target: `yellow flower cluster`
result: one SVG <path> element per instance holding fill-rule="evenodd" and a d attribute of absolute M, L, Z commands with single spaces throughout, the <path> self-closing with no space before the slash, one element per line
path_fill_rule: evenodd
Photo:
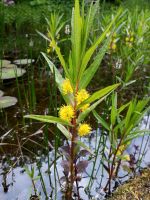
<path fill-rule="evenodd" d="M 134 32 L 129 32 L 126 37 L 125 40 L 127 46 L 131 48 L 133 45 L 134 40 L 133 33 Z"/>
<path fill-rule="evenodd" d="M 52 42 L 50 42 L 48 48 L 47 47 L 47 52 L 48 54 L 52 52 L 53 51 L 53 47 Z"/>
<path fill-rule="evenodd" d="M 71 122 L 71 121 L 74 116 L 74 110 L 72 106 L 70 105 L 66 105 L 68 106 L 62 106 L 60 109 L 59 114 L 60 118 L 66 121 Z"/>
<path fill-rule="evenodd" d="M 116 155 L 118 156 L 122 156 L 121 155 L 126 148 L 126 146 L 125 145 L 121 145 L 118 150 Z M 130 156 L 126 154 L 127 155 L 123 155 L 122 160 L 129 161 L 130 161 Z"/>
<path fill-rule="evenodd" d="M 59 117 L 64 120 L 68 122 L 72 122 L 71 121 L 75 116 L 75 112 L 74 108 L 71 105 L 61 106 L 59 113 Z M 78 106 L 80 104 L 90 96 L 89 94 L 85 89 L 81 89 L 80 92 L 79 90 L 75 96 L 75 100 Z M 83 123 L 78 126 L 78 131 L 77 129 L 78 134 L 80 137 L 88 135 L 90 133 L 91 129 L 90 125 L 86 123 Z M 71 85 L 70 80 L 66 78 L 63 82 L 62 85 L 62 91 L 64 95 L 71 94 L 73 93 L 73 89 Z M 83 111 L 86 110 L 89 106 L 90 104 L 87 103 L 80 108 L 82 112 Z"/>
<path fill-rule="evenodd" d="M 77 93 L 76 97 L 77 105 L 79 105 L 80 104 L 90 96 L 88 92 L 84 89 L 82 89 Z M 82 106 L 81 109 L 82 111 L 86 110 L 89 106 L 91 104 L 86 104 Z"/>
<path fill-rule="evenodd" d="M 78 134 L 80 137 L 85 136 L 89 134 L 92 128 L 91 128 L 89 124 L 83 123 L 79 125 L 78 130 Z"/>
<path fill-rule="evenodd" d="M 116 39 L 117 34 L 115 32 L 112 37 L 111 44 L 110 42 L 110 47 L 109 48 L 114 51 L 117 49 L 117 37 Z"/>
<path fill-rule="evenodd" d="M 118 150 L 116 155 L 119 156 L 120 156 L 125 149 L 125 145 L 121 145 Z"/>
<path fill-rule="evenodd" d="M 128 161 L 130 161 L 130 156 L 126 154 L 126 155 L 123 156 L 123 160 Z"/>
<path fill-rule="evenodd" d="M 69 79 L 65 79 L 62 85 L 62 90 L 64 95 L 68 94 L 71 93 L 69 94 L 73 93 L 73 88 L 72 87 Z"/>

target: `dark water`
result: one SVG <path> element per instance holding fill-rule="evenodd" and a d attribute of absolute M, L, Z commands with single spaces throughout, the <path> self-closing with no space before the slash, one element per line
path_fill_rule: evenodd
<path fill-rule="evenodd" d="M 17 81 L 19 81 L 19 89 L 21 96 L 21 102 L 18 93 L 18 88 L 15 81 L 6 82 L 2 85 L 0 85 L 0 89 L 4 91 L 4 95 L 14 96 L 18 98 L 18 102 L 17 105 L 6 109 L 0 112 L 0 144 L 7 143 L 9 144 L 7 145 L 0 146 L 0 200 L 26 200 L 30 198 L 31 194 L 34 194 L 31 180 L 25 171 L 23 166 L 26 165 L 30 170 L 31 166 L 35 168 L 35 177 L 39 174 L 39 170 L 37 168 L 37 162 L 41 163 L 41 168 L 40 168 L 48 195 L 49 195 L 49 199 L 55 200 L 55 194 L 57 200 L 61 200 L 63 195 L 62 188 L 59 183 L 59 179 L 63 176 L 63 170 L 60 164 L 62 159 L 60 158 L 56 160 L 58 173 L 58 175 L 54 169 L 55 154 L 53 149 L 54 143 L 54 136 L 55 130 L 53 126 L 47 127 L 39 122 L 33 122 L 29 120 L 24 120 L 23 116 L 30 113 L 41 114 L 47 114 L 56 115 L 57 111 L 57 104 L 62 103 L 58 95 L 56 90 L 54 95 L 53 92 L 55 87 L 46 70 L 40 69 L 40 74 L 37 73 L 37 67 L 33 69 L 35 71 L 33 83 L 33 77 L 29 75 L 31 71 Z M 95 164 L 95 169 L 93 173 L 93 178 L 91 181 L 91 171 L 92 173 L 94 159 L 91 160 L 86 172 L 82 175 L 82 179 L 79 183 L 81 197 L 85 200 L 93 200 L 91 199 L 102 200 L 105 196 L 103 190 L 108 178 L 108 174 L 102 166 L 101 161 L 102 157 L 100 153 Z M 135 139 L 127 150 L 127 154 L 134 155 L 135 160 L 139 159 L 143 152 L 144 156 L 140 165 L 142 168 L 150 165 L 150 140 L 149 136 L 139 138 Z M 97 133 L 93 132 L 90 138 L 83 138 L 82 141 L 94 151 L 96 148 L 101 137 L 101 132 L 98 128 Z M 117 184 L 121 184 L 130 178 L 134 173 L 129 174 L 122 169 L 117 180 Z M 36 187 L 40 195 L 42 200 L 44 200 L 45 196 L 41 182 L 38 178 L 36 182 Z M 150 117 L 145 117 L 141 124 L 141 129 L 150 129 Z M 44 139 L 45 135 L 45 132 L 47 132 L 49 143 L 48 155 L 46 152 Z M 35 106 L 30 102 L 30 98 L 33 93 L 36 95 Z M 92 84 L 98 88 L 100 84 L 99 80 Z M 91 185 L 90 190 L 84 190 L 88 185 L 90 180 Z M 48 166 L 48 160 L 53 163 L 50 170 Z M 59 146 L 65 142 L 61 138 Z M 105 145 L 109 148 L 110 145 L 108 141 Z M 31 86 L 34 86 L 34 93 L 31 90 Z M 115 185 L 115 181 L 112 184 L 112 190 Z M 100 146 L 99 153 L 104 147 Z M 50 175 L 47 173 L 49 169 L 51 173 Z M 62 186 L 66 183 L 61 182 Z M 133 167 L 136 168 L 136 163 Z M 129 163 L 125 163 L 124 164 L 129 165 Z M 130 93 L 127 95 L 131 96 Z M 111 75 L 106 73 L 107 75 Z"/>
<path fill-rule="evenodd" d="M 24 172 L 23 167 L 18 166 L 13 168 L 7 173 L 6 180 L 8 186 L 8 192 L 5 193 L 2 184 L 0 186 L 0 200 L 25 200 L 29 199 L 30 195 L 33 194 L 32 184 L 30 179 L 26 172 Z M 100 166 L 101 155 L 99 155 L 95 167 L 94 176 L 94 180 L 91 188 L 89 193 L 84 191 L 84 188 L 86 188 L 89 182 L 90 178 L 91 170 L 92 172 L 93 163 L 91 162 L 83 176 L 82 180 L 79 182 L 79 186 L 81 186 L 80 193 L 83 199 L 86 200 L 93 199 L 100 200 L 104 199 L 105 194 L 103 191 L 103 187 L 105 186 L 108 176 L 107 172 L 103 169 L 101 164 Z M 146 167 L 150 165 L 150 140 L 149 136 L 145 136 L 135 139 L 129 147 L 126 153 L 130 155 L 135 153 L 135 149 L 138 145 L 139 149 L 134 157 L 138 159 L 142 152 L 144 155 L 141 165 L 142 168 Z M 54 165 L 52 165 L 50 169 L 51 173 L 50 178 L 51 176 L 51 185 L 50 183 L 47 171 L 48 169 L 48 158 L 44 155 L 40 155 L 36 157 L 37 160 L 41 160 L 42 165 L 41 170 L 46 187 L 47 192 L 51 197 L 48 199 L 54 199 L 55 193 L 51 186 L 55 187 Z M 95 144 L 99 141 L 100 137 L 100 130 L 98 130 L 97 138 L 95 132 L 92 133 L 90 140 L 87 138 L 82 139 L 84 143 L 86 143 L 90 148 L 94 150 Z M 120 170 L 118 181 L 121 185 L 125 181 L 129 179 L 133 174 L 127 174 L 127 172 Z M 3 162 L 0 166 L 0 183 L 4 182 L 4 177 L 3 172 L 7 169 L 9 164 L 7 162 Z M 146 116 L 141 124 L 141 128 L 148 129 L 150 128 L 150 118 Z M 40 179 L 36 183 L 36 187 L 38 191 L 41 195 L 41 199 L 44 200 L 45 198 Z M 56 174 L 57 188 L 57 200 L 62 199 L 62 190 L 60 187 L 58 180 L 58 176 Z M 57 161 L 57 168 L 59 172 L 59 178 L 63 176 L 63 170 L 61 166 L 60 167 L 61 157 Z M 36 162 L 34 162 L 26 165 L 30 168 L 31 166 L 35 167 L 35 176 L 39 174 L 37 169 Z M 54 151 L 52 150 L 49 154 L 50 163 L 54 162 Z M 108 141 L 105 145 L 109 147 Z M 30 162 L 30 159 L 27 159 L 27 163 Z M 13 160 L 17 159 L 12 157 L 11 159 Z M 114 186 L 115 182 L 111 185 Z M 141 147 L 141 152 L 140 150 Z"/>

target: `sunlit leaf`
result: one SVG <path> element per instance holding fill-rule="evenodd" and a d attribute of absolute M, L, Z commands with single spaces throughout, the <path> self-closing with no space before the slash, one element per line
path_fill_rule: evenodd
<path fill-rule="evenodd" d="M 71 140 L 72 136 L 70 132 L 62 125 L 61 124 L 57 124 L 58 129 L 61 131 L 68 140 Z"/>
<path fill-rule="evenodd" d="M 57 117 L 50 116 L 44 115 L 27 115 L 23 117 L 28 118 L 36 120 L 47 123 L 59 124 L 57 123 L 70 126 L 72 125 L 66 121 L 63 120 Z"/>

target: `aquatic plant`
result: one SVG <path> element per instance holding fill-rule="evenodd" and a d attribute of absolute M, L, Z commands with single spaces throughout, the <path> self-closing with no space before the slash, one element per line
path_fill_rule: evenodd
<path fill-rule="evenodd" d="M 32 199 L 36 198 L 37 200 L 41 199 L 38 197 L 38 195 L 35 183 L 36 183 L 37 180 L 40 179 L 40 176 L 36 176 L 35 174 L 35 170 L 34 166 L 31 166 L 31 169 L 30 169 L 26 166 L 24 167 L 26 172 L 30 178 L 31 180 L 34 191 L 34 195 L 31 195 L 30 199 Z"/>
<path fill-rule="evenodd" d="M 117 92 L 112 95 L 112 100 L 109 114 L 107 120 L 101 116 L 95 111 L 92 112 L 98 121 L 104 128 L 108 135 L 109 146 L 106 145 L 105 149 L 104 158 L 103 162 L 102 163 L 104 167 L 107 172 L 109 177 L 107 182 L 105 188 L 106 191 L 111 192 L 111 188 L 112 180 L 114 180 L 118 175 L 122 162 L 125 162 L 130 163 L 131 157 L 128 153 L 127 155 L 127 149 L 135 138 L 143 136 L 150 133 L 148 129 L 141 130 L 140 126 L 139 126 L 141 121 L 143 117 L 149 110 L 150 109 L 149 104 L 150 99 L 148 98 L 141 100 L 134 99 L 118 108 L 117 96 Z M 124 163 L 123 167 L 128 171 L 129 171 L 130 165 L 125 165 Z"/>
<path fill-rule="evenodd" d="M 55 80 L 60 91 L 64 99 L 65 103 L 60 109 L 59 113 L 59 117 L 48 116 L 38 115 L 29 115 L 24 117 L 34 119 L 44 122 L 57 124 L 57 128 L 65 135 L 68 140 L 67 146 L 63 147 L 64 156 L 67 159 L 62 161 L 62 166 L 64 169 L 64 173 L 66 180 L 66 199 L 71 200 L 74 189 L 76 183 L 76 187 L 78 199 L 80 198 L 78 183 L 81 177 L 79 175 L 83 173 L 89 164 L 87 160 L 78 161 L 79 156 L 83 150 L 81 149 L 83 148 L 85 152 L 90 152 L 92 155 L 93 153 L 85 144 L 80 141 L 80 136 L 82 137 L 89 134 L 92 130 L 91 125 L 86 122 L 85 119 L 92 110 L 98 105 L 114 90 L 119 86 L 119 84 L 115 84 L 90 94 L 86 89 L 97 70 L 110 42 L 110 38 L 105 40 L 107 34 L 116 20 L 119 16 L 122 10 L 119 10 L 117 14 L 112 21 L 104 31 L 90 47 L 88 46 L 88 42 L 90 30 L 91 27 L 98 8 L 98 1 L 93 6 L 92 2 L 86 16 L 85 17 L 84 4 L 80 13 L 79 1 L 75 0 L 75 7 L 72 12 L 71 37 L 71 48 L 67 60 L 65 60 L 56 41 L 51 32 L 49 32 L 50 39 L 51 44 L 55 51 L 63 68 L 64 72 L 64 79 L 56 67 L 49 59 L 44 53 L 42 53 L 55 77 Z M 100 46 L 99 51 L 95 56 L 94 51 Z"/>

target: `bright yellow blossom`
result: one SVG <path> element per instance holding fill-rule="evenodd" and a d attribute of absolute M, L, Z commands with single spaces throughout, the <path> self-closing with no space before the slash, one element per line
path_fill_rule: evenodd
<path fill-rule="evenodd" d="M 88 98 L 89 97 L 89 93 L 84 89 L 83 89 L 79 91 L 76 96 L 77 104 L 78 105 Z"/>
<path fill-rule="evenodd" d="M 91 130 L 91 128 L 89 124 L 83 123 L 82 125 L 81 123 L 78 129 L 78 135 L 81 136 L 81 137 L 89 134 Z"/>
<path fill-rule="evenodd" d="M 125 145 L 121 145 L 118 150 L 116 155 L 119 156 L 120 156 L 125 149 Z"/>
<path fill-rule="evenodd" d="M 81 107 L 81 111 L 85 111 L 89 106 L 91 104 L 86 104 Z"/>
<path fill-rule="evenodd" d="M 77 105 L 79 105 L 80 104 L 90 96 L 88 92 L 84 89 L 83 89 L 79 91 L 76 96 Z M 83 111 L 86 110 L 89 106 L 91 104 L 85 104 L 85 105 L 81 107 L 82 112 Z"/>
<path fill-rule="evenodd" d="M 62 88 L 64 95 L 71 93 L 73 93 L 73 90 L 69 79 L 65 79 L 62 85 Z"/>
<path fill-rule="evenodd" d="M 47 47 L 47 52 L 48 54 L 52 52 L 53 51 L 53 47 L 52 42 L 50 42 L 48 48 Z"/>
<path fill-rule="evenodd" d="M 112 50 L 116 50 L 117 46 L 116 43 L 112 43 L 111 48 Z"/>
<path fill-rule="evenodd" d="M 133 42 L 134 41 L 134 37 L 131 37 L 130 40 L 130 42 Z"/>
<path fill-rule="evenodd" d="M 62 106 L 60 109 L 59 114 L 60 118 L 69 122 L 71 121 L 71 120 L 74 116 L 74 110 L 72 106 L 70 105 L 66 105 L 68 106 Z"/>
<path fill-rule="evenodd" d="M 123 158 L 123 160 L 128 161 L 130 161 L 130 156 L 128 155 L 124 155 Z"/>

